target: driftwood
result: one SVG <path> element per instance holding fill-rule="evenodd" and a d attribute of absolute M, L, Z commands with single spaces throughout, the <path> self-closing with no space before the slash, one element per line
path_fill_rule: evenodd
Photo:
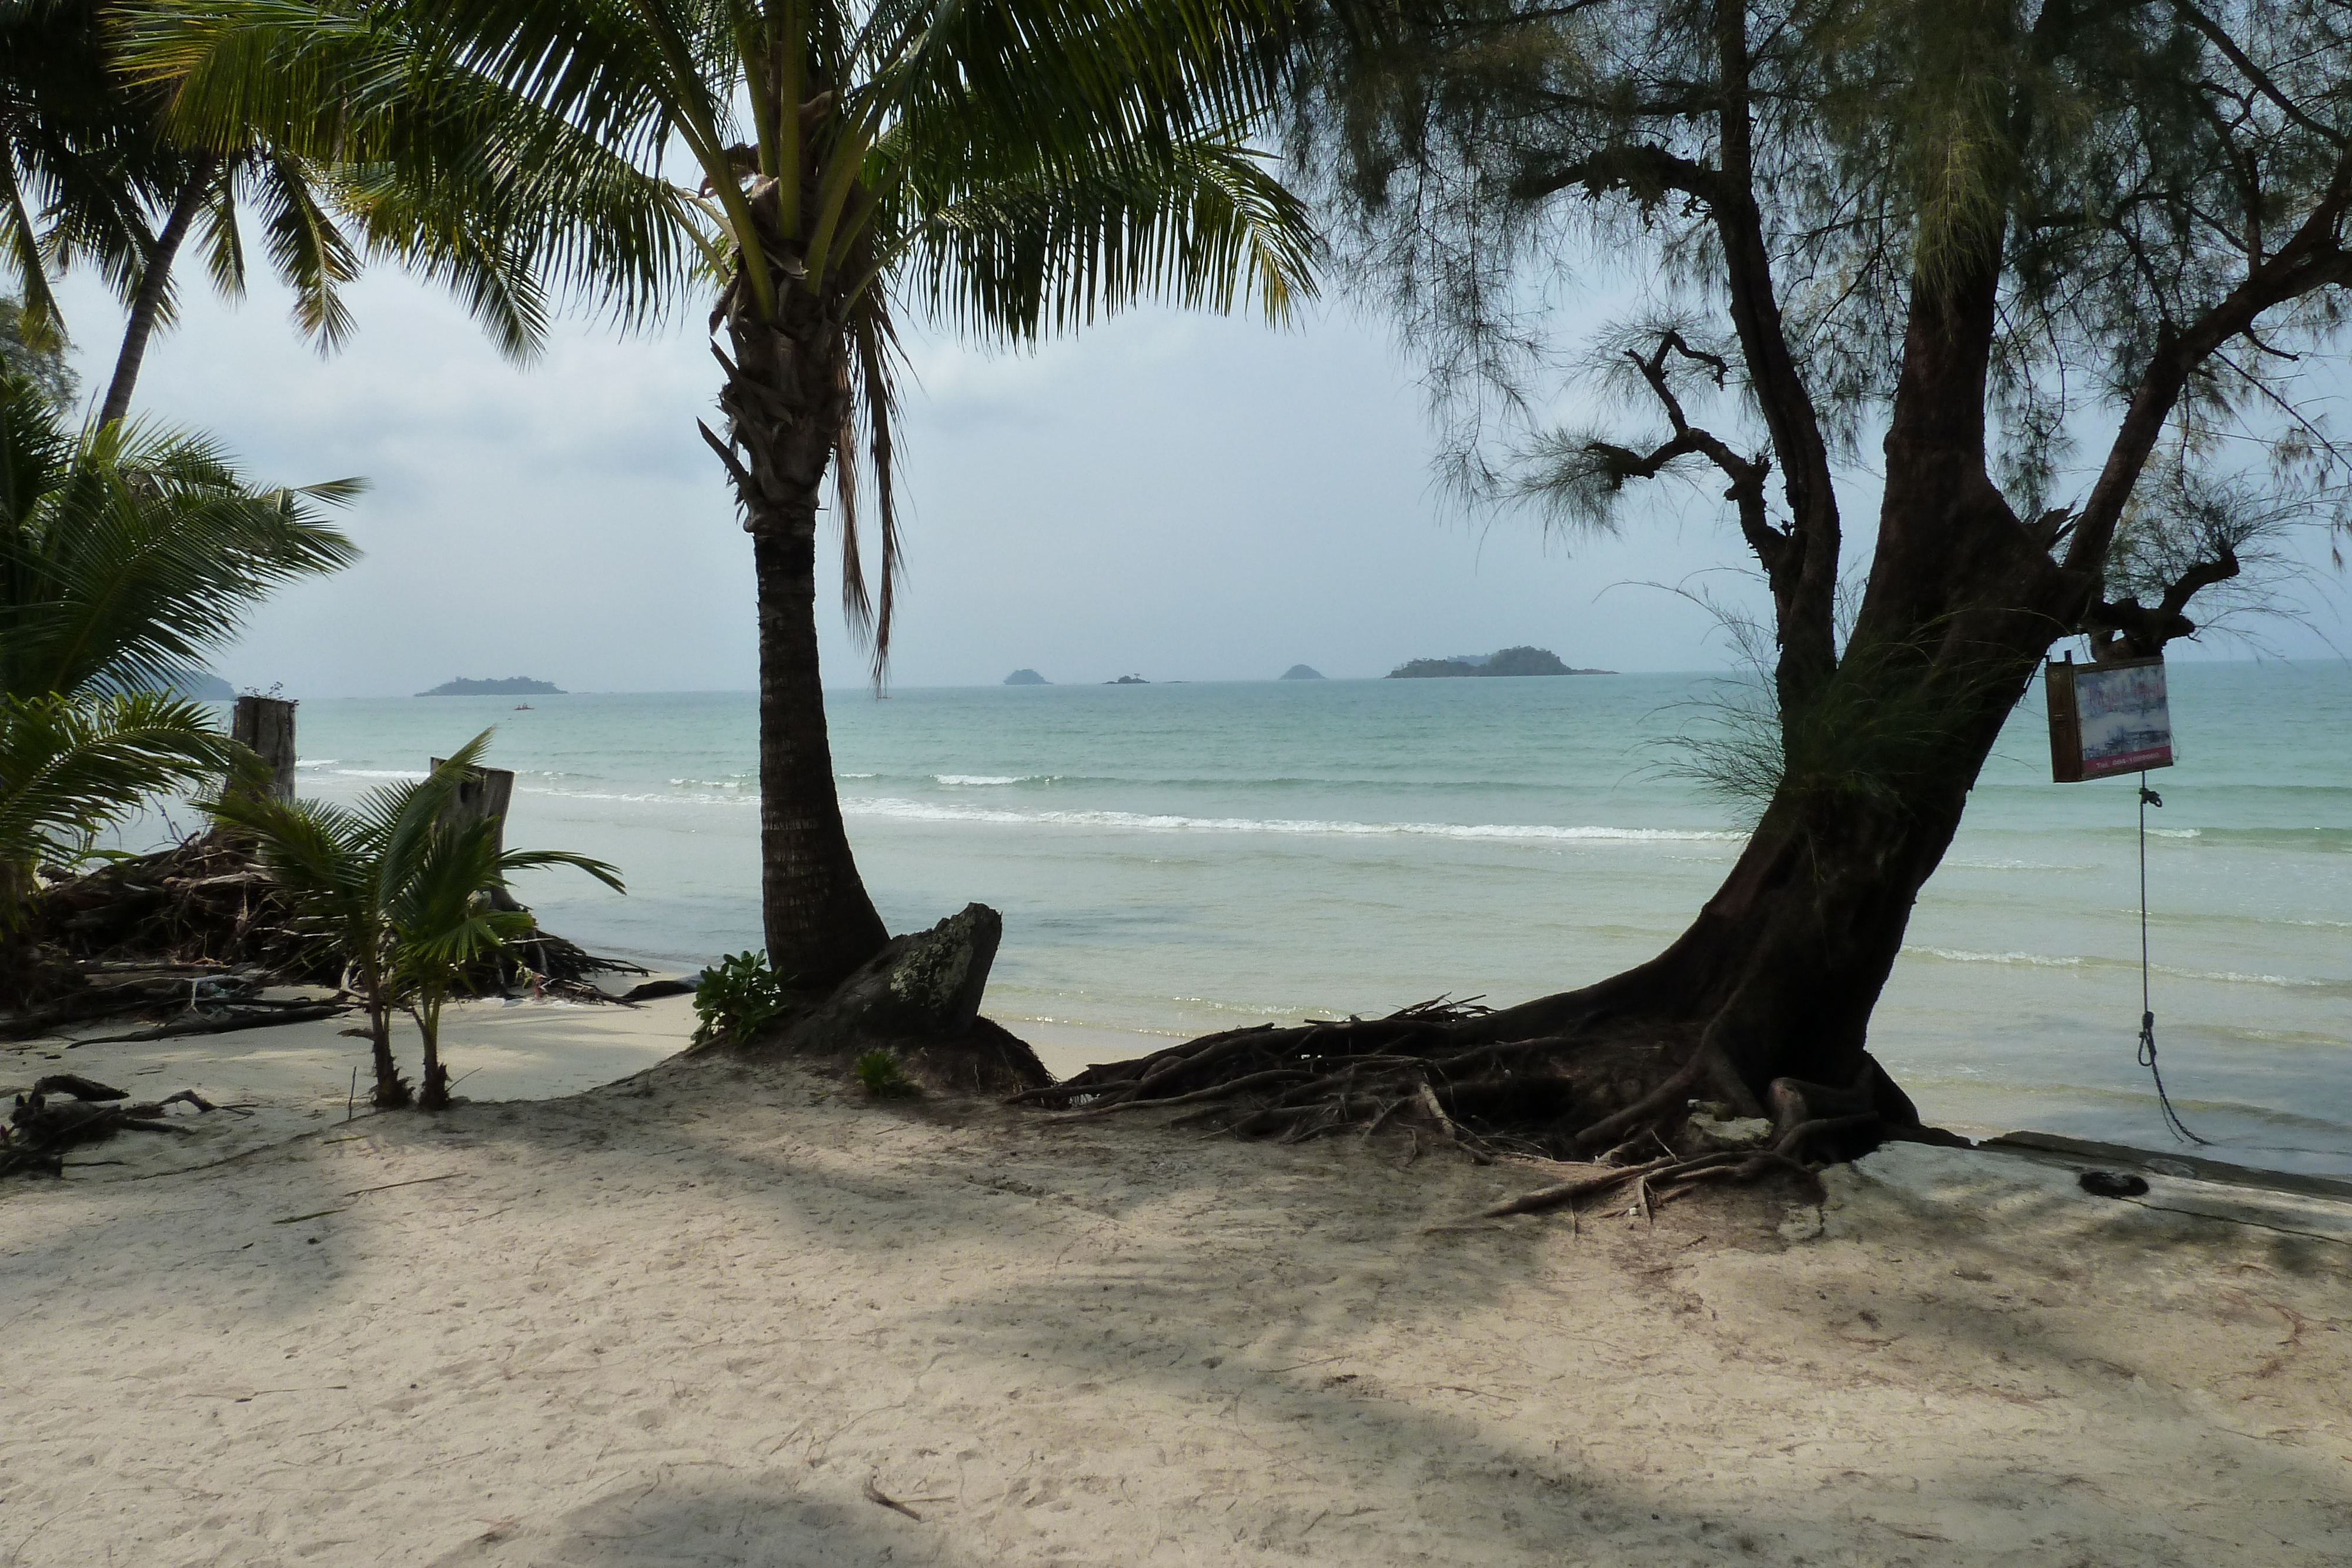
<path fill-rule="evenodd" d="M 215 831 L 157 853 L 112 862 L 41 891 L 32 906 L 32 936 L 42 959 L 10 996 L 1 976 L 0 1039 L 44 1035 L 101 1018 L 141 1017 L 162 1028 L 136 1038 L 155 1039 L 323 1017 L 324 1000 L 267 1001 L 257 994 L 269 985 L 340 986 L 340 964 L 242 841 Z M 587 980 L 597 972 L 645 975 L 640 965 L 590 954 L 563 937 L 535 930 L 475 967 L 463 988 L 475 995 L 528 989 L 584 1001 L 614 1000 Z"/>
<path fill-rule="evenodd" d="M 221 1109 L 192 1091 L 183 1091 L 155 1102 L 127 1103 L 129 1093 L 73 1073 L 41 1077 L 29 1093 L 17 1096 L 6 1127 L 0 1127 L 0 1176 L 21 1173 L 61 1175 L 66 1153 L 81 1145 L 106 1140 L 125 1130 L 183 1134 L 190 1130 L 165 1118 L 172 1104 L 188 1104 L 203 1114 Z"/>

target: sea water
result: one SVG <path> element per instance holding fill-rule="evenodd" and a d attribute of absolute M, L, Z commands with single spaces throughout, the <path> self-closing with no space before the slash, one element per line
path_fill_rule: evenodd
<path fill-rule="evenodd" d="M 1187 1034 L 1256 1020 L 1379 1013 L 1445 992 L 1505 1004 L 1594 980 L 1657 953 L 1716 889 L 1744 840 L 1738 811 L 1675 773 L 1666 738 L 1704 715 L 1707 676 L 1624 675 L 1531 678 L 839 691 L 828 704 L 842 804 L 864 877 L 892 929 L 919 928 L 975 899 L 1002 910 L 1006 930 L 986 1006 L 1013 1030 Z M 2352 670 L 2344 664 L 2178 664 L 2170 673 L 2179 765 L 2150 776 L 2162 799 L 2147 838 L 2149 989 L 2167 1085 L 2187 1123 L 2232 1157 L 2282 1168 L 2352 1172 Z M 1930 1119 L 1979 1131 L 2021 1127 L 2169 1147 L 2148 1074 L 2134 1059 L 2142 1003 L 2137 779 L 2053 785 L 2038 688 L 2020 708 L 1978 784 L 1955 846 L 1920 897 L 1871 1043 Z M 519 889 L 549 925 L 592 948 L 682 969 L 760 944 L 755 704 L 749 693 L 478 698 L 306 701 L 299 712 L 303 792 L 344 800 L 496 726 L 491 762 L 518 773 L 509 843 L 578 850 L 617 862 L 630 885 L 625 899 L 567 872 L 535 875 Z"/>

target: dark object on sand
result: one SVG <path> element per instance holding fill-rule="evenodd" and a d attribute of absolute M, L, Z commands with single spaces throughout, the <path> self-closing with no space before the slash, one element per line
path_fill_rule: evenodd
<path fill-rule="evenodd" d="M 1699 1074 L 1669 1067 L 1675 1046 L 1642 1031 L 1519 1034 L 1514 1014 L 1442 996 L 1380 1019 L 1310 1019 L 1287 1029 L 1267 1024 L 1214 1033 L 1130 1061 L 1099 1065 L 1011 1098 L 1092 1118 L 1131 1112 L 1177 1111 L 1168 1125 L 1203 1125 L 1245 1138 L 1276 1137 L 1286 1143 L 1346 1134 L 1369 1139 L 1386 1129 L 1418 1155 L 1425 1145 L 1454 1150 L 1482 1166 L 1511 1155 L 1592 1166 L 1591 1172 L 1484 1209 L 1487 1218 L 1567 1207 L 1629 1183 L 1644 1212 L 1709 1180 L 1745 1182 L 1784 1174 L 1812 1185 L 1820 1165 L 1854 1158 L 1890 1139 L 1969 1147 L 1958 1135 L 1926 1125 L 1867 1054 L 1858 1076 L 1844 1085 L 1774 1078 L 1759 1107 L 1767 1131 L 1725 1146 L 1720 1118 L 1748 1107 L 1690 1098 Z"/>
<path fill-rule="evenodd" d="M 65 1153 L 82 1144 L 102 1141 L 128 1130 L 184 1134 L 189 1129 L 164 1119 L 169 1106 L 184 1103 L 205 1113 L 219 1109 L 192 1091 L 182 1091 L 157 1102 L 126 1104 L 128 1093 L 72 1073 L 41 1077 L 27 1095 L 18 1095 L 6 1127 L 0 1129 L 0 1176 L 24 1172 L 61 1175 Z M 53 1103 L 50 1097 L 60 1093 L 68 1098 Z"/>
<path fill-rule="evenodd" d="M 755 1052 L 771 1050 L 837 1062 L 846 1070 L 873 1051 L 892 1054 L 906 1078 L 915 1085 L 957 1092 L 1012 1092 L 1040 1088 L 1052 1081 L 1028 1045 L 977 1011 L 1002 935 L 1002 916 L 989 906 L 973 904 L 926 931 L 898 936 L 828 993 L 819 996 L 803 992 L 795 1005 L 753 1033 L 743 1048 Z"/>
<path fill-rule="evenodd" d="M 614 998 L 625 1003 L 635 1003 L 695 992 L 698 987 L 695 979 L 666 978 L 652 980 L 638 985 Z"/>
<path fill-rule="evenodd" d="M 2149 1184 L 2140 1176 L 2103 1170 L 2089 1170 L 2082 1173 L 2077 1180 L 2084 1190 L 2095 1196 L 2114 1198 L 2134 1197 L 2146 1195 L 2150 1191 Z"/>
<path fill-rule="evenodd" d="M 245 843 L 227 832 L 200 834 L 160 853 L 115 862 L 42 891 L 35 904 L 33 936 L 49 959 L 37 986 L 25 987 L 13 1009 L 0 1008 L 0 1040 L 49 1033 L 98 1018 L 140 1016 L 179 1026 L 247 1017 L 257 1021 L 296 1021 L 326 999 L 264 1000 L 258 993 L 269 984 L 339 986 L 341 964 L 316 934 L 304 930 L 290 902 Z M 479 995 L 530 984 L 578 1001 L 609 1000 L 585 977 L 596 972 L 645 975 L 642 966 L 591 955 L 562 937 L 534 930 L 468 975 L 469 988 Z"/>

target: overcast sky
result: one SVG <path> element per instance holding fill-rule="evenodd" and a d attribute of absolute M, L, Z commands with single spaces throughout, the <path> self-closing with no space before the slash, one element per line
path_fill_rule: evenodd
<path fill-rule="evenodd" d="M 1526 521 L 1466 519 L 1432 489 L 1423 396 L 1382 329 L 1335 307 L 1297 329 L 1150 311 L 1033 354 L 983 354 L 918 339 L 902 442 L 910 577 L 892 676 L 901 685 L 988 684 L 1024 665 L 1055 681 L 1266 679 L 1302 661 L 1334 677 L 1380 675 L 1403 659 L 1537 643 L 1577 665 L 1642 671 L 1719 668 L 1729 655 L 1703 610 L 1653 584 L 1683 584 L 1738 600 L 1757 593 L 1732 532 L 1706 506 L 1641 517 L 1619 538 L 1565 547 Z M 138 401 L 141 413 L 209 431 L 270 483 L 365 476 L 374 488 L 343 520 L 367 556 L 346 574 L 287 592 L 263 609 L 217 669 L 237 687 L 282 684 L 292 696 L 406 695 L 453 676 L 529 674 L 576 691 L 750 689 L 755 677 L 749 545 L 695 419 L 712 419 L 717 374 L 698 319 L 625 340 L 601 325 L 567 323 L 541 364 L 520 371 L 500 359 L 453 304 L 385 272 L 356 287 L 357 338 L 326 361 L 299 341 L 274 287 L 235 308 L 192 287 L 181 325 L 151 348 Z M 63 294 L 87 393 L 102 390 L 121 318 L 108 296 L 82 278 Z M 2275 626 L 2265 638 L 2290 657 L 2329 657 L 2352 644 L 2342 578 L 2334 577 L 2312 631 Z M 830 685 L 856 685 L 864 669 L 830 606 L 820 612 Z"/>

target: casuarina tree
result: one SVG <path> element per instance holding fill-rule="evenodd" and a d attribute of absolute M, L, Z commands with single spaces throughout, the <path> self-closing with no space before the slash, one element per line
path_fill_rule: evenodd
<path fill-rule="evenodd" d="M 1769 593 L 1761 728 L 1695 736 L 1709 772 L 1752 802 L 1755 828 L 1725 883 L 1667 950 L 1628 972 L 1489 1015 L 1445 1009 L 1193 1047 L 1202 1060 L 1099 1069 L 1068 1089 L 1135 1103 L 1217 1087 L 1246 1129 L 1301 1133 L 1396 1113 L 1568 1152 L 1658 1152 L 1694 1098 L 1777 1115 L 1781 1155 L 1916 1126 L 1914 1107 L 1867 1053 L 1867 1028 L 1920 889 L 1947 852 L 1982 762 L 2048 651 L 2079 634 L 2105 652 L 2151 654 L 2197 629 L 2190 612 L 2282 566 L 2281 529 L 2335 523 L 2347 467 L 2319 412 L 2309 351 L 2333 344 L 2352 277 L 2352 13 L 2322 0 L 1335 0 L 1299 56 L 1291 127 L 1343 220 L 1339 247 L 1429 355 L 1458 481 L 1481 500 L 1532 507 L 1564 529 L 1617 528 L 1629 504 L 1679 477 L 1739 532 Z M 1565 357 L 1544 303 L 1564 277 L 1626 307 Z M 1528 415 L 1566 394 L 1603 416 L 1561 429 Z M 1584 368 L 1565 386 L 1540 379 L 1562 361 Z"/>
<path fill-rule="evenodd" d="M 270 124 L 293 145 L 364 159 L 419 121 L 518 127 L 500 145 L 511 191 L 491 172 L 469 180 L 482 215 L 526 229 L 540 219 L 527 179 L 567 137 L 593 142 L 652 183 L 675 168 L 699 181 L 696 212 L 662 211 L 706 245 L 721 429 L 704 428 L 751 534 L 758 591 L 763 922 L 772 965 L 805 988 L 828 985 L 878 951 L 887 937 L 858 874 L 841 820 L 823 706 L 815 616 L 817 535 L 828 497 L 840 532 L 845 609 L 870 635 L 877 680 L 888 645 L 899 557 L 892 480 L 900 312 L 1000 341 L 1024 342 L 1147 298 L 1224 308 L 1253 297 L 1277 318 L 1307 287 L 1310 238 L 1298 206 L 1247 141 L 1252 120 L 1267 103 L 1278 14 L 1252 0 L 408 0 L 392 5 L 166 1 L 140 22 L 131 57 L 179 81 L 180 124 Z M 643 246 L 678 231 L 651 223 L 563 253 L 574 281 L 602 294 L 605 272 L 642 277 Z M 861 497 L 869 497 L 876 589 L 862 569 Z M 618 297 L 624 317 L 653 309 L 654 293 Z"/>

